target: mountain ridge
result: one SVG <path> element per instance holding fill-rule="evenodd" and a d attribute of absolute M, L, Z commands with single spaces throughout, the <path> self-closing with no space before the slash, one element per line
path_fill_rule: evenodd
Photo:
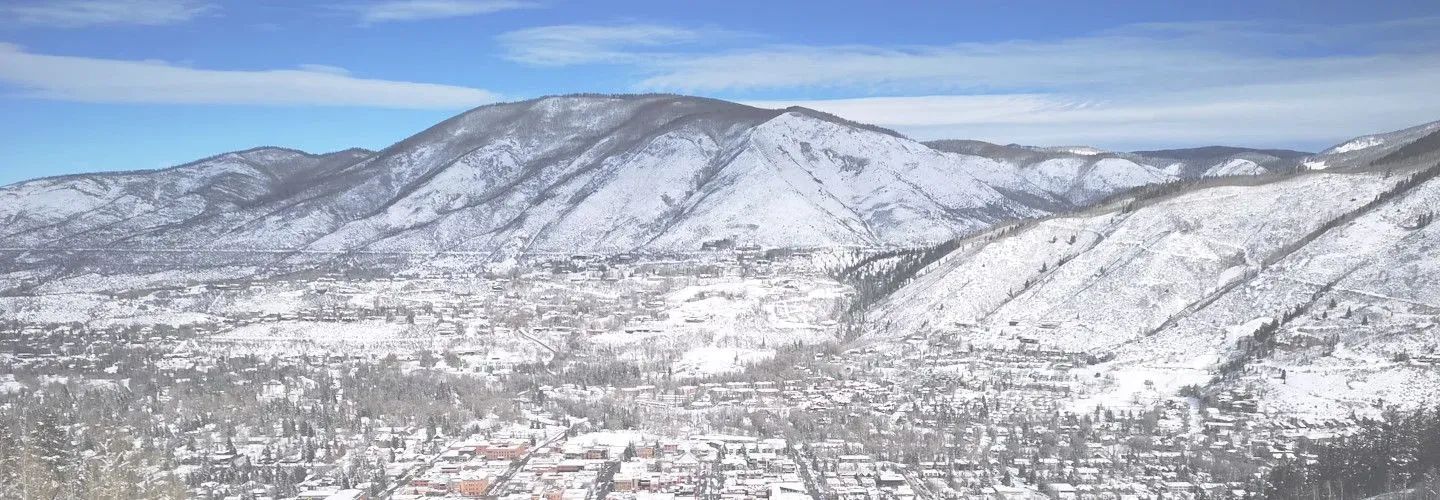
<path fill-rule="evenodd" d="M 120 176 L 144 174 L 149 174 L 196 166 L 228 156 L 242 156 L 249 153 L 266 152 L 284 152 L 293 153 L 309 157 L 323 157 L 348 154 L 355 155 L 370 155 L 377 152 L 359 147 L 352 147 L 330 152 L 320 153 L 314 153 L 291 147 L 267 145 L 261 145 L 243 149 L 223 152 L 202 158 L 171 166 L 147 169 L 111 170 L 102 170 L 90 172 L 80 172 L 38 177 L 20 180 L 4 185 L 0 185 L 0 190 L 18 185 L 32 182 L 103 176 Z"/>
<path fill-rule="evenodd" d="M 663 220 L 664 213 L 693 214 L 712 209 L 709 204 L 749 193 L 725 192 L 726 186 L 755 180 L 725 173 L 741 169 L 767 178 L 779 192 L 804 201 L 786 207 L 814 213 L 830 226 L 796 227 L 805 244 L 893 244 L 919 241 L 893 240 L 901 233 L 890 231 L 883 242 L 860 221 L 870 217 L 880 224 L 896 210 L 920 210 L 956 224 L 922 231 L 937 239 L 986 224 L 968 220 L 967 210 L 983 220 L 994 220 L 985 210 L 1020 216 L 1038 213 L 962 173 L 945 174 L 969 188 L 968 195 L 926 196 L 914 181 L 887 189 L 878 177 L 849 187 L 857 177 L 880 175 L 895 181 L 925 163 L 933 176 L 948 160 L 889 130 L 806 109 L 766 110 L 717 100 L 668 95 L 564 96 L 477 107 L 373 153 L 357 150 L 332 154 L 351 160 L 344 165 L 329 163 L 314 175 L 298 175 L 282 189 L 260 182 L 263 172 L 304 172 L 310 165 L 258 166 L 245 157 L 255 152 L 309 159 L 317 156 L 294 150 L 259 148 L 228 153 L 157 171 L 27 181 L 4 188 L 14 197 L 29 187 L 75 181 L 73 188 L 102 179 L 181 176 L 155 183 L 182 199 L 194 195 L 181 174 L 208 169 L 206 175 L 226 176 L 225 169 L 244 171 L 227 189 L 244 194 L 229 202 L 239 210 L 198 213 L 135 224 L 117 214 L 84 214 L 88 222 L 59 222 L 47 235 L 18 240 L 16 234 L 6 234 L 8 246 L 96 247 L 116 244 L 137 248 L 187 248 L 213 246 L 328 250 L 404 247 L 403 239 L 417 240 L 408 248 L 495 248 L 511 229 L 524 229 L 519 236 L 544 246 L 546 237 L 576 224 L 562 220 L 532 223 L 556 214 L 568 215 L 598 199 L 613 198 L 623 209 L 592 212 L 626 213 L 625 207 L 647 206 L 650 219 L 638 225 L 616 223 L 595 241 L 613 240 L 604 249 L 617 252 L 662 242 L 669 248 L 697 247 L 702 238 L 724 239 L 733 231 L 754 235 L 772 245 L 784 245 L 786 237 L 765 234 L 731 209 L 726 227 Z M 654 186 L 664 204 L 605 191 L 612 180 L 644 184 L 633 169 L 669 175 L 671 190 Z M 628 232 L 624 227 L 687 228 L 689 237 L 635 234 L 629 239 L 606 236 Z M 419 232 L 462 226 L 491 243 L 475 245 L 440 234 L 415 235 Z M 818 127 L 860 142 L 822 147 Z M 864 149 L 875 144 L 897 157 L 880 162 Z M 914 196 L 887 198 L 883 206 L 874 203 L 889 189 L 905 190 Z M 129 234 L 91 232 L 98 227 L 135 226 Z M 804 141 L 770 140 L 762 134 L 803 134 Z M 546 214 L 512 207 L 545 207 Z M 245 245 L 261 239 L 269 246 Z M 63 211 L 64 218 L 84 211 Z M 209 178 L 194 182 L 211 186 Z"/>
<path fill-rule="evenodd" d="M 1133 189 L 1213 176 L 1244 176 L 1292 170 L 1234 156 L 1219 164 L 1156 161 L 1133 153 L 997 145 L 975 141 L 916 142 L 895 131 L 804 108 L 765 109 L 714 99 L 665 94 L 576 94 L 478 106 L 377 151 L 354 148 L 320 155 L 279 147 L 261 147 L 221 154 L 166 169 L 41 178 L 0 188 L 0 218 L 16 230 L 0 233 L 0 247 L 17 248 L 215 249 L 288 252 L 284 259 L 304 262 L 313 254 L 455 252 L 494 256 L 519 248 L 532 252 L 617 252 L 695 250 L 713 242 L 774 247 L 903 247 L 929 244 L 980 231 L 1002 222 L 1072 211 Z M 1379 148 L 1305 157 L 1306 165 L 1365 157 Z M 1247 149 L 1231 156 L 1261 154 Z"/>
<path fill-rule="evenodd" d="M 1285 149 L 1273 149 L 1240 147 L 1217 145 L 1195 147 L 1155 150 L 1133 151 L 1129 153 L 1141 156 L 1193 160 L 1247 153 L 1255 153 L 1278 157 L 1284 159 L 1294 159 L 1314 155 L 1315 153 Z"/>

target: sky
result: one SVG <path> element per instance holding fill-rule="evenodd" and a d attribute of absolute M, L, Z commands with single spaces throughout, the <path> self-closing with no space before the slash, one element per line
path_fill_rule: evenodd
<path fill-rule="evenodd" d="M 892 128 L 920 140 L 947 138 L 1039 145 L 1090 145 L 1115 151 L 1222 144 L 1317 151 L 1348 138 L 1440 120 L 1440 1 L 1011 1 L 919 2 L 831 1 L 293 0 L 0 0 L 0 185 L 37 177 L 92 171 L 162 168 L 228 151 L 267 145 L 322 152 L 358 147 L 380 149 L 476 105 L 568 93 L 682 93 L 769 107 L 801 105 Z"/>

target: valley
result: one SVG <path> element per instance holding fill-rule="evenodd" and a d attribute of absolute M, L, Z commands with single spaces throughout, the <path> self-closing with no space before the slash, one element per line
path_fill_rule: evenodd
<path fill-rule="evenodd" d="M 126 497 L 319 499 L 522 498 L 568 499 L 1267 498 L 1290 493 L 1308 472 L 1381 437 L 1417 450 L 1394 461 L 1390 484 L 1351 484 L 1380 492 L 1431 484 L 1433 410 L 1440 399 L 1440 227 L 1430 223 L 1440 202 L 1440 124 L 1348 140 L 1319 154 L 1221 147 L 1127 153 L 953 141 L 917 142 L 891 131 L 800 108 L 771 110 L 690 97 L 577 95 L 482 106 L 382 150 L 313 154 L 271 147 L 228 153 L 170 169 L 38 179 L 0 188 L 0 420 L 0 450 L 26 496 L 57 494 L 60 483 L 81 499 L 118 485 Z"/>

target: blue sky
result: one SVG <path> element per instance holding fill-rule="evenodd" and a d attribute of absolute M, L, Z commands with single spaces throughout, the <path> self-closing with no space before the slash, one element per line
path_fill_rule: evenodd
<path fill-rule="evenodd" d="M 1122 2 L 626 1 L 495 0 L 0 0 L 0 183 L 80 171 L 159 168 L 231 150 L 271 144 L 319 152 L 353 147 L 381 148 L 474 105 L 572 92 L 673 92 L 709 96 L 768 106 L 800 104 L 891 127 L 920 139 L 965 138 L 1044 145 L 1085 144 L 1118 150 L 1217 144 L 1318 149 L 1346 138 L 1440 119 L 1440 3 L 1432 1 L 1363 2 Z"/>

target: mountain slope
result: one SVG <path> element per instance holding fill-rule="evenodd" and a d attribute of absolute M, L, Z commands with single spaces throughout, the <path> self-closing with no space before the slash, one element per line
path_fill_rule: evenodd
<path fill-rule="evenodd" d="M 61 245 L 77 240 L 106 243 L 115 241 L 152 228 L 185 223 L 195 218 L 262 205 L 290 196 L 305 185 L 321 181 L 328 174 L 369 154 L 363 150 L 349 150 L 323 155 L 314 155 L 294 150 L 266 147 L 224 154 L 161 171 L 104 173 L 38 179 L 0 188 L 0 240 L 5 246 L 38 247 Z"/>
<path fill-rule="evenodd" d="M 0 236 L 0 247 L 38 249 L 190 250 L 184 258 L 215 258 L 213 252 L 262 251 L 295 262 L 353 253 L 472 253 L 480 256 L 517 245 L 533 252 L 689 251 L 715 241 L 772 246 L 913 245 L 941 241 L 1004 221 L 1044 214 L 1069 204 L 1025 182 L 1004 164 L 980 157 L 939 152 L 891 132 L 805 109 L 767 110 L 716 100 L 666 95 L 618 96 L 559 96 L 483 107 L 460 115 L 376 153 L 346 152 L 324 157 L 274 149 L 238 152 L 163 171 L 44 179 L 3 188 L 7 218 L 16 229 Z"/>
<path fill-rule="evenodd" d="M 666 96 L 633 97 L 560 97 L 476 110 L 417 135 L 340 174 L 363 181 L 332 193 L 325 193 L 252 222 L 245 233 L 227 243 L 243 247 L 273 244 L 323 251 L 358 249 L 403 252 L 435 249 L 486 253 L 518 238 L 534 251 L 697 250 L 703 242 L 732 238 L 740 243 L 779 246 L 910 244 L 941 239 L 983 227 L 995 219 L 1038 214 L 962 172 L 934 173 L 948 164 L 944 158 L 906 140 L 877 131 L 852 126 L 801 110 L 763 110 L 712 100 Z M 946 175 L 946 182 L 929 196 L 915 196 L 906 181 L 919 182 L 922 174 Z M 251 237 L 286 230 L 295 235 L 279 241 Z M 885 218 L 900 209 L 927 217 Z M 885 200 L 905 199 L 914 206 L 882 205 Z"/>
<path fill-rule="evenodd" d="M 1172 393 L 1183 384 L 1208 384 L 1213 377 L 1243 374 L 1229 383 L 1254 385 L 1272 395 L 1272 406 L 1338 413 L 1368 406 L 1378 394 L 1392 401 L 1408 394 L 1409 403 L 1440 400 L 1440 391 L 1415 391 L 1415 387 L 1435 387 L 1440 378 L 1432 370 L 1391 360 L 1397 352 L 1420 355 L 1437 349 L 1433 328 L 1440 318 L 1440 268 L 1432 258 L 1440 237 L 1440 226 L 1424 224 L 1440 200 L 1440 148 L 1424 137 L 1411 136 L 1408 142 L 1393 142 L 1360 159 L 1322 155 L 1334 168 L 1284 177 L 1217 179 L 1199 188 L 1116 202 L 1108 206 L 1012 227 L 965 243 L 894 294 L 872 314 L 875 339 L 902 337 L 916 331 L 959 336 L 978 344 L 1017 347 L 1022 339 L 1052 348 L 1089 353 L 1110 361 L 1094 369 L 1114 376 L 1082 404 L 1126 400 L 1148 379 Z M 1275 353 L 1257 357 L 1252 334 L 1268 319 L 1276 323 L 1279 340 L 1267 339 Z M 1342 322 L 1340 309 L 1320 317 L 1331 301 L 1352 312 Z M 1282 370 L 1290 375 L 1284 385 L 1263 377 Z M 1407 148 L 1406 144 L 1418 145 L 1389 161 L 1370 162 Z M 1322 348 L 1328 333 L 1339 333 L 1339 341 Z"/>

